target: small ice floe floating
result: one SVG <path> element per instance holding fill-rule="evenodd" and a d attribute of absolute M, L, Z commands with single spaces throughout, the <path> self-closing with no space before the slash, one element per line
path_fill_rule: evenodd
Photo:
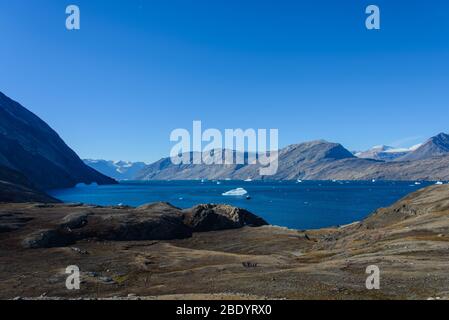
<path fill-rule="evenodd" d="M 224 196 L 244 196 L 248 194 L 248 193 L 245 189 L 241 188 L 237 188 L 229 191 L 222 194 Z"/>
<path fill-rule="evenodd" d="M 249 178 L 245 180 L 243 181 L 245 182 L 250 182 L 254 181 L 250 178 Z"/>
<path fill-rule="evenodd" d="M 302 183 L 303 181 L 299 179 L 298 178 L 297 183 Z"/>
<path fill-rule="evenodd" d="M 375 183 L 377 181 L 374 179 L 372 179 L 372 183 Z"/>
<path fill-rule="evenodd" d="M 421 182 L 415 182 L 415 185 L 421 185 Z"/>
<path fill-rule="evenodd" d="M 438 181 L 434 184 L 439 185 L 443 185 L 443 182 L 439 181 Z"/>
<path fill-rule="evenodd" d="M 221 185 L 221 182 L 220 181 L 216 181 L 218 182 L 215 184 L 220 185 Z"/>

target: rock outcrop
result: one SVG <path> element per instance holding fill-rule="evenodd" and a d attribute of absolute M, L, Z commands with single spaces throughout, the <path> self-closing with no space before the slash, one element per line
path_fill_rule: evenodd
<path fill-rule="evenodd" d="M 159 204 L 138 209 L 128 208 L 100 208 L 78 207 L 74 210 L 69 207 L 59 206 L 58 210 L 69 213 L 58 220 L 50 222 L 48 225 L 44 224 L 46 228 L 27 235 L 22 243 L 25 248 L 43 248 L 67 246 L 84 239 L 94 239 L 98 241 L 132 241 L 155 240 L 165 240 L 185 238 L 192 236 L 192 230 L 183 223 L 183 217 L 180 210 L 166 204 Z M 51 208 L 46 208 L 46 210 L 51 210 Z"/>
<path fill-rule="evenodd" d="M 195 207 L 184 211 L 184 223 L 188 226 L 195 232 L 204 232 L 222 230 L 242 228 L 242 227 L 247 226 L 260 227 L 258 226 L 269 225 L 266 221 L 246 210 L 226 205 L 199 205 Z"/>
<path fill-rule="evenodd" d="M 155 203 L 137 208 L 125 207 L 94 207 L 79 205 L 65 205 L 61 204 L 31 205 L 27 208 L 20 211 L 0 209 L 0 232 L 20 231 L 21 243 L 24 248 L 40 248 L 63 247 L 68 246 L 85 239 L 93 239 L 97 241 L 133 241 L 181 239 L 191 237 L 193 232 L 214 231 L 241 228 L 247 226 L 257 227 L 268 224 L 264 220 L 245 210 L 223 205 L 203 205 L 184 211 L 167 203 Z M 1 208 L 8 208 L 7 203 Z M 13 208 L 19 205 L 9 205 Z"/>

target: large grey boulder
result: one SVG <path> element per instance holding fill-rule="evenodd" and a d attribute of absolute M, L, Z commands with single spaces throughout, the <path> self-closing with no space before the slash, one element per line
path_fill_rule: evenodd
<path fill-rule="evenodd" d="M 244 209 L 234 207 L 227 205 L 219 205 L 203 204 L 184 211 L 184 223 L 191 228 L 192 228 L 193 232 L 202 232 L 223 230 L 240 228 L 246 226 L 251 226 L 256 227 L 269 224 L 266 221 Z"/>

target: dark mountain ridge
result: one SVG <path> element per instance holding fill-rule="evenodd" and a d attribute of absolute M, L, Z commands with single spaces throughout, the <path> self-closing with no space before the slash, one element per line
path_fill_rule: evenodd
<path fill-rule="evenodd" d="M 55 199 L 36 189 L 36 188 L 24 175 L 19 172 L 10 169 L 0 165 L 0 202 L 36 202 L 55 203 L 60 201 Z"/>
<path fill-rule="evenodd" d="M 0 92 L 0 164 L 2 168 L 0 177 L 2 181 L 20 185 L 27 188 L 45 190 L 55 188 L 73 187 L 78 183 L 114 184 L 116 181 L 104 175 L 85 165 L 73 150 L 69 148 L 54 130 L 50 128 L 47 124 L 34 114 L 26 109 L 21 105 Z"/>

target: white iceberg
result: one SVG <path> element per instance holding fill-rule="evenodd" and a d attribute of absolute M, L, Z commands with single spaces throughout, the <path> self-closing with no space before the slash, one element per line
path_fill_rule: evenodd
<path fill-rule="evenodd" d="M 237 188 L 229 191 L 222 194 L 224 196 L 244 196 L 248 194 L 248 193 L 245 189 L 241 188 Z"/>

